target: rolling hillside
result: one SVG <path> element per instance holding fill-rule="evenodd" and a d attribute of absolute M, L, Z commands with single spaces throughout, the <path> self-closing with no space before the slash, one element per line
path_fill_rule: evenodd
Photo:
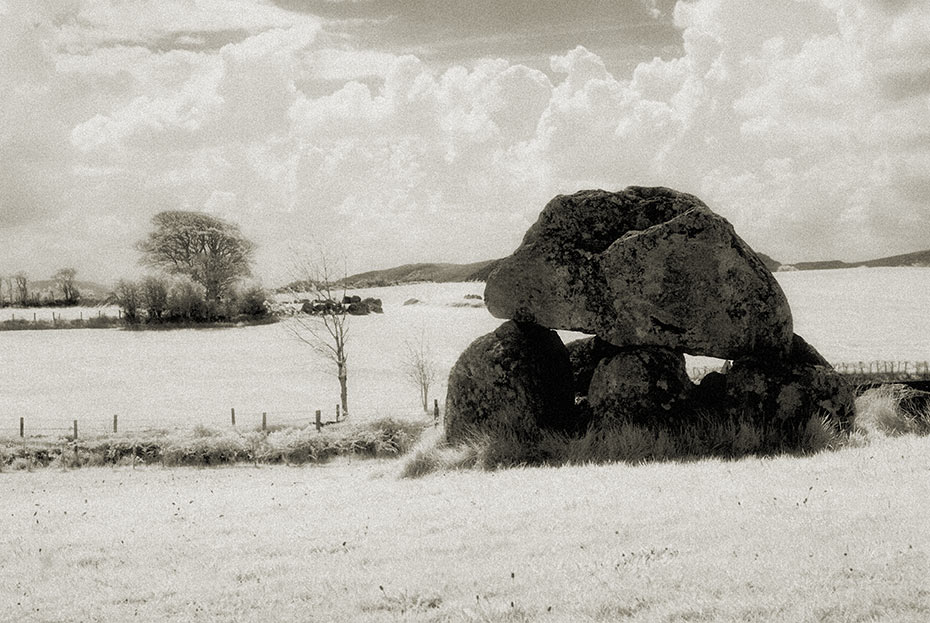
<path fill-rule="evenodd" d="M 435 282 L 439 283 L 454 282 L 485 281 L 499 260 L 490 260 L 466 264 L 440 263 L 425 263 L 409 264 L 387 269 L 364 272 L 346 278 L 346 284 L 351 287 L 374 287 L 416 282 Z"/>
<path fill-rule="evenodd" d="M 392 268 L 364 272 L 347 277 L 346 282 L 349 287 L 373 287 L 418 282 L 454 282 L 485 281 L 500 260 L 489 260 L 466 264 L 442 263 L 426 263 L 408 264 Z M 757 253 L 767 268 L 773 272 L 780 270 L 816 270 L 864 267 L 891 267 L 930 266 L 930 250 L 925 250 L 859 262 L 850 263 L 837 260 L 814 261 L 783 264 L 762 253 Z"/>

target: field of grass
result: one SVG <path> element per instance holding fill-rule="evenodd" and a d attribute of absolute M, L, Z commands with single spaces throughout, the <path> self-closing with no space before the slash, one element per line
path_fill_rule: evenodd
<path fill-rule="evenodd" d="M 340 390 L 330 362 L 293 338 L 283 322 L 274 325 L 222 329 L 155 331 L 89 330 L 0 332 L 0 436 L 18 435 L 20 417 L 24 417 L 27 434 L 65 435 L 75 418 L 89 435 L 110 430 L 114 413 L 119 415 L 120 429 L 217 427 L 230 423 L 230 409 L 235 407 L 239 426 L 255 426 L 267 411 L 269 424 L 306 425 L 319 408 L 325 420 L 333 417 Z M 477 337 L 493 330 L 502 322 L 463 298 L 483 293 L 483 283 L 446 284 L 412 284 L 357 292 L 383 299 L 385 313 L 351 319 L 349 341 L 349 400 L 355 421 L 386 416 L 402 418 L 422 417 L 416 388 L 409 385 L 402 371 L 404 341 L 426 337 L 440 372 L 432 396 L 444 402 L 447 373 L 464 348 Z M 796 330 L 832 361 L 909 360 L 930 360 L 930 332 L 926 331 L 926 310 L 930 305 L 930 268 L 893 268 L 777 273 L 793 308 Z M 691 366 L 715 365 L 704 358 L 693 358 Z M 87 308 L 85 318 L 100 311 Z M 58 313 L 75 313 L 75 309 L 63 308 Z M 421 304 L 403 305 L 415 297 Z M 563 339 L 577 337 L 564 332 Z"/>
<path fill-rule="evenodd" d="M 116 467 L 5 473 L 0 478 L 4 530 L 0 534 L 0 615 L 3 621 L 627 621 L 930 621 L 930 438 L 906 435 L 806 457 L 525 468 L 496 471 L 450 471 L 415 479 L 400 479 L 400 460 L 342 460 L 314 467 L 267 466 L 212 468 Z"/>

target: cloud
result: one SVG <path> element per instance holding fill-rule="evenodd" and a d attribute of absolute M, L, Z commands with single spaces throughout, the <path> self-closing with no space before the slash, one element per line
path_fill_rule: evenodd
<path fill-rule="evenodd" d="M 930 247 L 920 223 L 926 211 L 930 164 L 930 7 L 921 2 L 779 0 L 747 7 L 737 0 L 680 1 L 672 12 L 647 1 L 644 6 L 670 16 L 681 33 L 681 53 L 645 59 L 628 75 L 614 72 L 597 52 L 577 45 L 551 57 L 544 72 L 501 57 L 444 65 L 357 39 L 336 39 L 323 20 L 258 2 L 80 2 L 36 4 L 6 0 L 0 33 L 0 110 L 0 157 L 15 164 L 0 172 L 0 226 L 23 242 L 0 249 L 2 264 L 40 262 L 33 250 L 59 247 L 62 257 L 94 248 L 94 271 L 133 263 L 132 242 L 142 236 L 152 213 L 169 208 L 208 210 L 237 221 L 259 244 L 260 272 L 280 276 L 288 241 L 327 240 L 349 250 L 352 271 L 409 261 L 481 259 L 510 253 L 550 196 L 587 187 L 618 189 L 629 184 L 661 184 L 696 193 L 732 221 L 751 245 L 784 261 L 838 257 L 849 259 Z"/>

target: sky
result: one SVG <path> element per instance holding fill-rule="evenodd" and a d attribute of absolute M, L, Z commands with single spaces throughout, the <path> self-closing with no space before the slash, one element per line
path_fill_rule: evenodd
<path fill-rule="evenodd" d="M 24 270 L 32 279 L 45 279 L 60 267 L 75 267 L 80 278 L 106 282 L 141 274 L 135 244 L 150 231 L 152 215 L 168 209 L 199 210 L 235 222 L 257 246 L 255 273 L 267 286 L 287 282 L 294 256 L 324 252 L 344 257 L 348 273 L 424 261 L 471 262 L 508 255 L 553 195 L 591 188 L 618 190 L 628 185 L 663 185 L 694 194 L 730 221 L 750 246 L 783 262 L 826 259 L 857 260 L 930 248 L 930 3 L 920 0 L 687 0 L 472 0 L 0 0 L 0 275 Z"/>

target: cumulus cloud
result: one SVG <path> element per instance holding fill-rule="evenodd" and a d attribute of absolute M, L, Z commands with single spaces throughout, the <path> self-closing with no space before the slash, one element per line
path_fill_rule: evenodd
<path fill-rule="evenodd" d="M 0 154 L 11 165 L 0 168 L 0 231 L 13 242 L 0 248 L 0 263 L 28 267 L 38 248 L 62 250 L 47 268 L 99 253 L 94 271 L 133 263 L 132 242 L 143 235 L 151 214 L 166 208 L 203 209 L 236 220 L 260 245 L 260 270 L 277 279 L 287 262 L 287 244 L 322 239 L 347 250 L 352 271 L 417 260 L 471 261 L 509 253 L 550 196 L 587 187 L 617 189 L 630 184 L 663 184 L 696 193 L 731 220 L 751 245 L 782 260 L 853 258 L 930 247 L 921 224 L 930 184 L 930 8 L 923 2 L 864 0 L 779 0 L 747 7 L 736 0 L 679 2 L 671 16 L 681 34 L 681 54 L 645 59 L 628 75 L 613 75 L 597 51 L 578 47 L 553 56 L 545 73 L 508 59 L 477 58 L 468 64 L 447 66 L 328 35 L 326 22 L 260 2 L 109 2 L 86 0 L 46 5 L 7 0 L 0 4 L 0 88 L 11 95 L 1 101 Z M 664 18 L 655 1 L 644 6 Z"/>

